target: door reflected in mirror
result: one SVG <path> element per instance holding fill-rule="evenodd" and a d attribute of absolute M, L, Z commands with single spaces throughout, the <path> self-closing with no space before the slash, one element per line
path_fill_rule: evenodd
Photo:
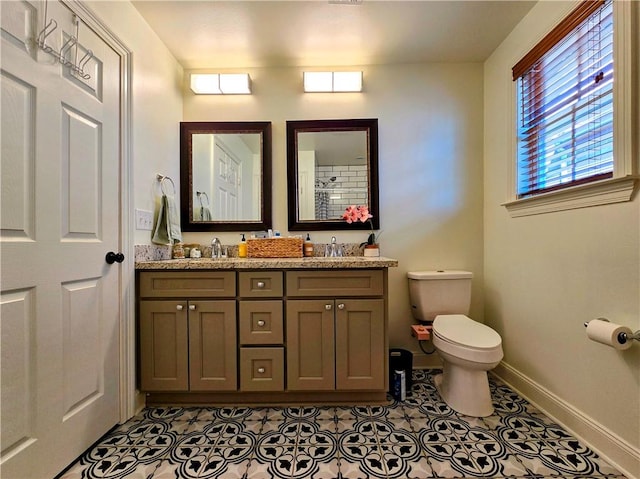
<path fill-rule="evenodd" d="M 372 222 L 375 229 L 379 226 L 377 163 L 377 119 L 362 119 L 358 120 L 331 120 L 287 121 L 287 149 L 289 185 L 289 230 L 301 230 L 364 229 L 370 228 L 370 224 L 348 225 L 341 218 L 348 205 L 368 205 L 374 216 Z"/>
<path fill-rule="evenodd" d="M 220 134 L 198 133 L 192 135 L 192 157 L 193 177 L 192 184 L 193 202 L 192 221 L 260 221 L 260 185 L 262 173 L 261 168 L 261 135 L 252 133 L 244 134 Z"/>
<path fill-rule="evenodd" d="M 181 127 L 181 199 L 183 230 L 188 231 L 235 231 L 268 229 L 271 222 L 270 190 L 271 140 L 271 125 L 267 122 L 182 122 Z"/>

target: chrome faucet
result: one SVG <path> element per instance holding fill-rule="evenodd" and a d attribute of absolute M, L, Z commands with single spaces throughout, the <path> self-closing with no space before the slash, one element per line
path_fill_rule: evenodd
<path fill-rule="evenodd" d="M 331 240 L 331 244 L 329 246 L 329 250 L 327 256 L 331 257 L 335 257 L 339 256 L 338 249 L 337 241 L 335 236 L 332 236 Z"/>
<path fill-rule="evenodd" d="M 221 258 L 222 256 L 222 246 L 219 239 L 220 238 L 214 237 L 211 242 L 211 257 L 214 258 Z"/>

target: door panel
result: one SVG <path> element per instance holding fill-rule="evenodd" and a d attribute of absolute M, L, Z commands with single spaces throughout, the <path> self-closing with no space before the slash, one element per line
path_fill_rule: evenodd
<path fill-rule="evenodd" d="M 61 108 L 62 120 L 62 142 L 61 147 L 62 191 L 62 223 L 61 228 L 63 241 L 94 240 L 102 239 L 100 229 L 102 222 L 100 206 L 103 202 L 100 178 L 102 170 L 101 160 L 102 144 L 102 126 L 98 121 L 81 112 L 63 104 Z"/>
<path fill-rule="evenodd" d="M 86 406 L 104 393 L 104 375 L 100 364 L 101 358 L 94 353 L 101 350 L 100 335 L 101 312 L 99 307 L 101 294 L 101 282 L 95 278 L 86 280 L 63 283 L 61 295 L 62 299 L 63 349 L 64 393 L 64 405 L 63 409 L 65 417 L 74 414 L 78 409 Z"/>
<path fill-rule="evenodd" d="M 3 70 L 1 74 L 2 147 L 2 171 L 1 180 L 2 194 L 0 224 L 2 241 L 19 240 L 35 240 L 35 184 L 34 180 L 35 140 L 33 133 L 35 129 L 35 87 Z"/>
<path fill-rule="evenodd" d="M 16 47 L 24 53 L 35 58 L 37 52 L 29 40 L 35 38 L 36 34 L 37 12 L 36 8 L 25 1 L 15 2 L 3 2 L 2 7 L 1 25 L 2 27 L 2 39 Z"/>
<path fill-rule="evenodd" d="M 219 219 L 230 219 L 232 220 L 240 218 L 239 213 L 239 203 L 238 198 L 240 194 L 238 182 L 238 172 L 241 167 L 240 161 L 228 152 L 226 150 L 224 145 L 216 137 L 216 142 L 214 148 L 214 169 L 216 172 L 213 183 L 214 195 L 218 204 L 214 204 L 215 213 L 214 218 Z"/>
<path fill-rule="evenodd" d="M 2 332 L 0 346 L 2 370 L 2 390 L 0 400 L 2 411 L 2 457 L 9 457 L 24 449 L 28 449 L 35 440 L 34 433 L 34 421 L 36 409 L 35 366 L 35 339 L 33 327 L 35 323 L 35 314 L 34 288 L 3 292 L 0 298 L 0 311 Z"/>

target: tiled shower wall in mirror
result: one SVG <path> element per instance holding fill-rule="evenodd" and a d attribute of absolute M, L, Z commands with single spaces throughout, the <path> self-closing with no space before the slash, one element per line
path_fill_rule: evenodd
<path fill-rule="evenodd" d="M 332 166 L 316 166 L 315 170 L 316 180 L 316 191 L 315 195 L 316 203 L 316 219 L 337 219 L 344 213 L 346 207 L 350 205 L 357 205 L 368 204 L 367 165 L 334 165 Z"/>

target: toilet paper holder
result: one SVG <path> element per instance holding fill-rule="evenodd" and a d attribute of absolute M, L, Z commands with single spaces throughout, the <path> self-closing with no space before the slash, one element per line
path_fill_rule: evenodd
<path fill-rule="evenodd" d="M 620 344 L 625 344 L 627 341 L 632 340 L 640 341 L 640 330 L 630 334 L 623 332 L 619 333 L 618 340 Z M 594 319 L 606 322 L 611 322 L 606 318 L 599 317 Z M 585 322 L 584 325 L 585 329 L 588 325 L 588 322 Z"/>

